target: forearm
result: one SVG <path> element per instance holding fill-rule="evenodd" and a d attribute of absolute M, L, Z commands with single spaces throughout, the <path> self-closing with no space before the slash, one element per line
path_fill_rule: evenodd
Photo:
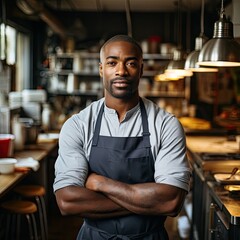
<path fill-rule="evenodd" d="M 156 215 L 165 215 L 174 216 L 178 214 L 182 206 L 186 193 L 185 191 L 170 185 L 154 183 L 132 184 L 134 185 L 127 184 L 110 179 L 102 176 L 96 175 L 92 175 L 87 182 L 86 187 L 92 190 L 103 193 L 105 195 L 116 203 L 132 212 L 137 214 Z"/>
<path fill-rule="evenodd" d="M 60 210 L 63 215 L 78 215 L 82 217 L 95 218 L 106 218 L 125 215 L 129 214 L 129 211 L 125 209 L 107 197 L 100 193 L 95 192 L 90 190 L 83 187 L 69 186 L 70 187 L 63 188 L 56 191 L 56 199 Z"/>

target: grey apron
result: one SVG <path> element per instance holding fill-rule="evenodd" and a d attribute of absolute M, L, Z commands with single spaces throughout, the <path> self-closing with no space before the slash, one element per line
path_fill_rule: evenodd
<path fill-rule="evenodd" d="M 143 128 L 142 136 L 138 137 L 119 137 L 103 136 L 99 135 L 100 131 L 102 117 L 104 110 L 104 102 L 102 105 L 97 120 L 94 133 L 89 162 L 90 171 L 107 177 L 112 179 L 131 184 L 138 183 L 154 182 L 154 162 L 151 150 L 147 116 L 145 108 L 141 98 L 140 101 L 140 105 Z M 78 240 L 121 240 L 128 240 L 132 239 L 137 240 L 167 240 L 168 236 L 164 227 L 165 216 L 152 216 L 132 214 L 127 216 L 104 219 L 85 219 L 84 223 L 78 235 Z"/>

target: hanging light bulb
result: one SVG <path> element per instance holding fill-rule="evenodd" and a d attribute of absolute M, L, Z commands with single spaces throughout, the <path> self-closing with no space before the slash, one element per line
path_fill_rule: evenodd
<path fill-rule="evenodd" d="M 176 79 L 177 77 L 180 79 L 183 77 L 192 76 L 193 74 L 191 70 L 184 69 L 185 63 L 184 56 L 183 58 L 184 52 L 179 49 L 175 49 L 173 53 L 173 60 L 169 62 L 169 63 L 166 70 L 165 69 L 165 74 L 172 74 L 170 75 L 174 76 L 174 74 Z"/>
<path fill-rule="evenodd" d="M 193 72 L 217 72 L 218 70 L 217 68 L 203 67 L 201 67 L 198 63 L 197 64 L 200 52 L 200 51 L 205 43 L 207 42 L 208 38 L 205 36 L 204 31 L 204 0 L 202 0 L 201 11 L 201 32 L 199 36 L 195 40 L 195 50 L 193 51 L 188 55 L 186 59 L 184 68 L 187 70 L 191 70 Z"/>
<path fill-rule="evenodd" d="M 172 61 L 170 61 L 164 73 L 165 75 L 170 77 L 170 76 L 175 79 L 180 79 L 184 77 L 191 76 L 194 74 L 189 70 L 185 70 L 184 68 L 185 64 L 185 54 L 182 50 L 181 39 L 182 35 L 181 28 L 182 23 L 181 22 L 181 16 L 180 12 L 181 2 L 180 0 L 178 3 L 178 32 L 179 30 L 178 37 L 179 39 L 178 44 L 178 48 L 174 50 L 173 54 L 173 58 Z"/>
<path fill-rule="evenodd" d="M 240 44 L 234 40 L 233 29 L 233 23 L 226 19 L 225 11 L 223 7 L 223 0 L 222 0 L 221 11 L 219 20 L 215 22 L 214 27 L 214 31 L 213 38 L 204 44 L 203 48 L 200 52 L 197 64 L 202 66 L 225 67 L 235 67 L 240 66 Z"/>

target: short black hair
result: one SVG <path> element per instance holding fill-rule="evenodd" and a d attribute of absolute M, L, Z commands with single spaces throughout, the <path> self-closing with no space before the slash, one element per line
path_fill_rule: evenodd
<path fill-rule="evenodd" d="M 116 42 L 121 41 L 127 42 L 133 44 L 139 51 L 142 56 L 142 49 L 138 42 L 133 38 L 127 35 L 123 35 L 119 34 L 121 35 L 116 35 L 107 40 L 102 46 L 100 51 L 101 53 L 103 49 L 104 49 L 106 45 L 112 42 Z"/>

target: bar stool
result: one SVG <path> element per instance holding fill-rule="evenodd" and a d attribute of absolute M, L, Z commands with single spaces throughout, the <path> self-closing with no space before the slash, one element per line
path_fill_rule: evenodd
<path fill-rule="evenodd" d="M 30 239 L 33 240 L 38 240 L 37 228 L 36 223 L 35 215 L 33 215 L 37 212 L 37 208 L 36 204 L 30 201 L 16 200 L 9 200 L 4 202 L 0 204 L 0 208 L 4 211 L 2 212 L 7 214 L 7 222 L 5 238 L 7 240 L 11 239 L 9 235 L 12 234 L 12 239 L 14 240 L 19 239 L 20 235 L 20 221 L 22 216 L 25 216 L 28 224 L 29 234 Z M 16 236 L 13 236 L 13 230 L 15 226 Z M 14 218 L 16 215 L 16 225 L 14 225 Z M 26 239 L 26 236 L 23 238 Z"/>
<path fill-rule="evenodd" d="M 13 191 L 21 196 L 21 197 L 26 198 L 31 198 L 35 199 L 38 209 L 39 220 L 40 224 L 41 235 L 41 239 L 44 240 L 48 239 L 48 233 L 47 218 L 45 202 L 44 198 L 45 192 L 46 192 L 44 187 L 39 185 L 21 185 L 14 188 Z"/>

